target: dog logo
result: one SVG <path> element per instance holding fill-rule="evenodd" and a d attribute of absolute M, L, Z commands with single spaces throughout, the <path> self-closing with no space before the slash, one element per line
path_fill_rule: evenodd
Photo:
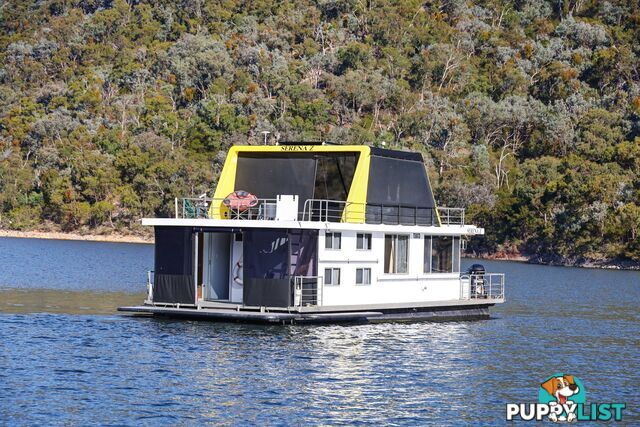
<path fill-rule="evenodd" d="M 538 403 L 529 402 L 511 403 L 506 403 L 506 420 L 541 421 L 547 419 L 554 422 L 563 422 L 572 423 L 580 421 L 592 422 L 597 421 L 621 421 L 626 407 L 626 403 L 591 402 L 586 404 L 586 392 L 582 383 L 576 376 L 561 373 L 557 373 L 538 383 Z"/>
<path fill-rule="evenodd" d="M 578 403 L 584 403 L 586 394 L 578 379 L 572 375 L 557 374 L 550 377 L 541 384 L 541 388 L 539 394 L 539 402 L 548 404 L 551 406 L 559 405 L 562 410 L 559 416 L 555 411 L 550 413 L 548 417 L 551 421 L 556 422 L 560 421 L 573 422 L 577 421 L 577 415 L 575 411 Z"/>

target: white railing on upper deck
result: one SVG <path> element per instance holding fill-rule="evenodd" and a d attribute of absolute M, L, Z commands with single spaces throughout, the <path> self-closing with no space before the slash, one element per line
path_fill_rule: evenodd
<path fill-rule="evenodd" d="M 304 204 L 301 219 L 303 221 L 336 222 L 353 222 L 360 223 L 364 222 L 366 213 L 366 204 L 344 201 L 340 201 L 325 199 L 307 199 Z"/>
<path fill-rule="evenodd" d="M 460 276 L 460 298 L 464 300 L 475 299 L 505 299 L 505 277 L 504 273 L 480 273 L 478 274 L 464 274 Z"/>
<path fill-rule="evenodd" d="M 396 204 L 356 203 L 352 202 L 321 199 L 309 199 L 305 201 L 301 218 L 305 221 L 338 222 L 381 224 L 424 225 L 422 226 L 438 225 L 438 212 L 441 212 L 440 216 L 442 225 L 464 225 L 464 208 L 435 208 Z"/>
<path fill-rule="evenodd" d="M 465 225 L 465 208 L 451 208 L 443 207 L 435 208 L 393 204 L 357 203 L 353 202 L 323 199 L 307 199 L 303 204 L 302 211 L 298 213 L 298 219 L 302 221 L 335 222 L 382 224 L 423 225 L 423 226 L 438 225 L 438 217 L 441 225 Z M 241 208 L 225 207 L 224 212 L 224 219 L 247 220 L 276 220 L 277 199 L 255 199 L 255 205 Z M 201 198 L 189 198 L 175 199 L 175 218 L 208 218 L 211 204 L 222 206 L 225 199 Z"/>
<path fill-rule="evenodd" d="M 276 199 L 255 199 L 255 206 L 249 206 L 242 208 L 227 207 L 225 219 L 244 220 L 274 220 L 276 216 Z M 205 218 L 209 218 L 209 210 L 212 204 L 218 203 L 222 205 L 225 199 L 203 198 L 183 198 L 180 211 L 176 206 L 176 218 L 188 218 L 192 219 Z"/>
<path fill-rule="evenodd" d="M 465 225 L 465 208 L 457 208 L 439 207 L 438 211 L 440 219 L 442 225 Z"/>

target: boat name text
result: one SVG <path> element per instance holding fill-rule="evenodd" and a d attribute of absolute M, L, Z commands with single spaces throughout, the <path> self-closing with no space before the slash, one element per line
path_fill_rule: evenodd
<path fill-rule="evenodd" d="M 313 147 L 313 146 L 292 145 L 284 145 L 286 146 L 281 146 L 282 151 L 312 151 Z"/>

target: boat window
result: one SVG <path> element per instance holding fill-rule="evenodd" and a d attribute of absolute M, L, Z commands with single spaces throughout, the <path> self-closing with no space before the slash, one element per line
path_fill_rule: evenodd
<path fill-rule="evenodd" d="M 367 196 L 366 223 L 438 225 L 433 196 L 424 165 L 420 154 L 415 158 L 391 158 L 386 150 L 373 149 L 370 158 L 369 178 Z"/>
<path fill-rule="evenodd" d="M 234 190 L 243 190 L 253 194 L 262 199 L 274 199 L 279 195 L 299 195 L 299 208 L 302 210 L 307 200 L 314 199 L 341 201 L 346 201 L 352 184 L 359 158 L 359 154 L 350 152 L 332 153 L 285 153 L 243 152 L 238 154 Z M 341 203 L 333 203 L 321 205 L 330 211 L 332 219 L 340 219 L 345 205 Z M 319 211 L 319 206 L 314 205 L 313 213 L 317 215 Z M 313 220 L 319 220 L 312 215 Z"/>
<path fill-rule="evenodd" d="M 453 272 L 453 239 L 449 236 L 433 236 L 432 241 L 431 272 L 436 273 L 446 273 Z"/>
<path fill-rule="evenodd" d="M 324 273 L 324 284 L 327 285 L 340 285 L 340 269 L 338 268 L 325 268 Z"/>
<path fill-rule="evenodd" d="M 357 249 L 360 250 L 371 250 L 371 243 L 372 235 L 367 233 L 358 233 L 357 236 Z"/>
<path fill-rule="evenodd" d="M 432 251 L 432 240 L 431 236 L 424 236 L 424 256 L 423 263 L 424 273 L 431 273 Z"/>
<path fill-rule="evenodd" d="M 363 285 L 367 285 L 371 284 L 371 269 L 369 268 L 357 268 L 356 271 L 356 284 Z"/>
<path fill-rule="evenodd" d="M 336 200 L 343 201 L 347 200 L 348 195 L 353 179 L 358 159 L 358 153 L 333 153 L 329 154 L 319 154 L 315 156 L 316 160 L 314 199 Z"/>
<path fill-rule="evenodd" d="M 325 235 L 325 248 L 328 249 L 341 249 L 341 233 L 335 233 L 327 232 Z"/>
<path fill-rule="evenodd" d="M 406 274 L 408 271 L 408 256 L 409 238 L 405 235 L 385 235 L 385 247 L 384 272 L 388 274 Z"/>
<path fill-rule="evenodd" d="M 280 153 L 241 153 L 238 157 L 234 189 L 247 191 L 262 199 L 274 199 L 279 195 L 299 195 L 300 207 L 308 199 L 313 198 L 315 182 L 315 169 L 316 161 L 312 157 Z"/>
<path fill-rule="evenodd" d="M 454 238 L 453 236 L 453 271 L 455 272 L 459 272 L 460 270 L 460 256 L 461 248 L 460 244 L 461 240 L 459 236 L 455 236 Z"/>

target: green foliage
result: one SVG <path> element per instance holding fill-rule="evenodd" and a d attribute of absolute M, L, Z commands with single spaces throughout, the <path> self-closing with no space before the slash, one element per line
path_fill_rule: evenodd
<path fill-rule="evenodd" d="M 273 139 L 324 139 L 346 144 L 369 144 L 417 150 L 423 153 L 440 204 L 467 207 L 469 218 L 486 227 L 487 237 L 472 241 L 472 251 L 521 251 L 544 260 L 619 259 L 640 260 L 638 229 L 640 187 L 640 83 L 638 76 L 640 6 L 635 1 L 567 2 L 543 0 L 509 3 L 491 0 L 463 1 L 259 1 L 185 2 L 115 1 L 5 2 L 0 12 L 0 227 L 37 228 L 43 221 L 67 230 L 101 227 L 137 227 L 141 216 L 171 216 L 174 196 L 199 194 L 212 189 L 225 151 L 234 143 L 262 144 L 261 131 L 270 130 Z"/>

